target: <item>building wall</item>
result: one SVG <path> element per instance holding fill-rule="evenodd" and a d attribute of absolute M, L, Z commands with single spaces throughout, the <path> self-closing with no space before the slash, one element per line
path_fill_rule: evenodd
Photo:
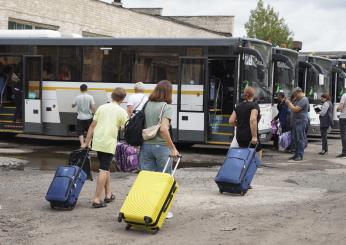
<path fill-rule="evenodd" d="M 230 35 L 231 37 L 234 31 L 234 16 L 167 16 L 167 17 L 180 21 L 204 28 L 209 30 L 213 30 L 217 32 L 224 33 Z"/>
<path fill-rule="evenodd" d="M 0 29 L 7 29 L 9 18 L 50 25 L 59 27 L 58 31 L 65 33 L 75 33 L 81 35 L 83 31 L 107 36 L 126 37 L 222 37 L 222 36 L 205 30 L 183 25 L 167 20 L 145 14 L 139 13 L 96 0 L 32 0 L 28 1 L 12 0 L 0 0 Z"/>

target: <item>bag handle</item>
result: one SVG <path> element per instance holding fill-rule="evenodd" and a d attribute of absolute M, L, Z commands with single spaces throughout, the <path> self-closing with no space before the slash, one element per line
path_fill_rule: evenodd
<path fill-rule="evenodd" d="M 74 186 L 77 182 L 81 172 L 84 166 L 86 160 L 89 154 L 90 147 L 89 149 L 89 147 L 85 149 L 82 150 L 85 150 L 85 156 L 83 160 L 82 165 L 80 167 L 75 179 L 73 181 Z"/>
<path fill-rule="evenodd" d="M 140 102 L 134 109 L 135 112 L 136 110 L 142 103 L 146 95 L 144 93 L 143 96 Z"/>
<path fill-rule="evenodd" d="M 175 166 L 172 172 L 172 176 L 174 176 L 174 174 L 177 169 L 179 164 L 182 157 L 183 156 L 179 155 L 177 157 L 177 161 Z M 169 155 L 169 157 L 167 161 L 163 170 L 163 172 L 164 174 L 166 170 L 171 159 L 173 159 L 175 158 L 171 155 Z"/>
<path fill-rule="evenodd" d="M 161 109 L 161 111 L 159 117 L 159 123 L 163 122 L 162 121 L 162 117 L 164 109 L 167 104 L 168 103 L 164 103 Z"/>

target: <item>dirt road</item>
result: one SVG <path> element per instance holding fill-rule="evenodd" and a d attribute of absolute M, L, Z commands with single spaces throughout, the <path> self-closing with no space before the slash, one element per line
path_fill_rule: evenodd
<path fill-rule="evenodd" d="M 102 209 L 92 209 L 90 201 L 94 192 L 95 182 L 86 182 L 76 208 L 72 212 L 51 210 L 44 197 L 54 172 L 50 170 L 44 171 L 28 166 L 22 171 L 0 171 L 0 245 L 32 244 L 36 245 L 57 244 L 187 244 L 276 244 L 345 244 L 346 238 L 346 190 L 346 159 L 337 159 L 333 156 L 340 150 L 340 142 L 333 139 L 329 156 L 320 157 L 317 153 L 320 148 L 318 141 L 310 144 L 304 161 L 298 163 L 285 160 L 290 156 L 282 153 L 272 153 L 267 158 L 255 177 L 252 188 L 245 197 L 219 194 L 213 179 L 219 167 L 178 169 L 176 177 L 181 187 L 173 204 L 174 218 L 166 222 L 162 230 L 156 236 L 137 231 L 125 231 L 125 223 L 117 223 L 117 214 L 135 177 L 135 174 L 112 173 L 112 185 L 116 198 L 115 202 Z"/>

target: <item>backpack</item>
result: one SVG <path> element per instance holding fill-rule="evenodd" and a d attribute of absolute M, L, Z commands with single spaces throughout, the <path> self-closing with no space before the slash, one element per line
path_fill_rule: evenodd
<path fill-rule="evenodd" d="M 87 174 L 87 178 L 92 181 L 93 181 L 93 177 L 91 171 L 91 161 L 88 149 L 80 149 L 72 151 L 69 157 L 68 165 L 75 165 L 82 168 L 83 171 Z"/>
<path fill-rule="evenodd" d="M 124 130 L 124 138 L 127 144 L 131 145 L 132 146 L 140 146 L 143 144 L 143 140 L 142 131 L 144 129 L 145 125 L 145 116 L 144 111 L 146 106 L 148 102 L 145 102 L 147 103 L 143 106 L 142 110 L 138 111 L 126 122 Z"/>
<path fill-rule="evenodd" d="M 123 142 L 117 143 L 115 157 L 116 162 L 116 166 L 119 171 L 126 172 L 134 172 L 138 170 L 139 168 L 139 158 L 138 153 L 139 155 L 139 150 L 135 147 L 128 145 Z"/>

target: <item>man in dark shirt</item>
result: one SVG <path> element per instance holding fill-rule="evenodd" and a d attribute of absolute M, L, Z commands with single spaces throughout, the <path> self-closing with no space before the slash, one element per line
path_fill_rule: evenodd
<path fill-rule="evenodd" d="M 295 154 L 289 159 L 299 161 L 303 160 L 304 152 L 305 145 L 306 131 L 308 124 L 308 113 L 310 105 L 308 100 L 301 88 L 298 87 L 293 90 L 292 94 L 294 97 L 294 102 L 286 100 L 287 105 L 291 111 L 291 116 L 292 140 L 292 144 L 294 148 Z"/>
<path fill-rule="evenodd" d="M 258 123 L 260 119 L 260 108 L 258 104 L 254 100 L 255 90 L 251 87 L 246 87 L 244 90 L 244 94 L 245 100 L 237 105 L 231 116 L 229 120 L 230 125 L 236 126 L 236 138 L 240 147 L 256 147 L 256 150 L 261 159 L 262 155 L 262 147 L 259 139 L 258 128 Z"/>

